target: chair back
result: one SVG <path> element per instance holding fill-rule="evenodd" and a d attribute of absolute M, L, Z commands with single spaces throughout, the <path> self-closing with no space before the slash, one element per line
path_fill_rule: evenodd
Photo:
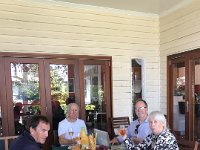
<path fill-rule="evenodd" d="M 8 136 L 4 137 L 0 137 L 0 141 L 4 141 L 3 142 L 4 145 L 1 146 L 3 146 L 5 150 L 9 150 L 9 140 L 12 140 L 18 137 L 19 136 Z"/>
<path fill-rule="evenodd" d="M 197 141 L 190 141 L 183 139 L 179 139 L 178 141 L 179 149 L 182 150 L 198 150 L 198 148 L 199 142 Z"/>
<path fill-rule="evenodd" d="M 125 125 L 126 129 L 130 124 L 129 117 L 114 117 L 112 118 L 111 119 L 112 128 L 113 132 L 113 136 L 117 136 L 117 132 L 120 126 L 121 125 Z"/>

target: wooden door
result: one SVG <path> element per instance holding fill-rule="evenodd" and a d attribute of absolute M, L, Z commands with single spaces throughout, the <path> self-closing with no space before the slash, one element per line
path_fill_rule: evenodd
<path fill-rule="evenodd" d="M 46 78 L 45 79 L 46 100 L 48 111 L 47 110 L 47 115 L 50 119 L 52 122 L 52 126 L 53 130 L 57 130 L 58 128 L 58 123 L 65 118 L 66 111 L 69 98 L 73 101 L 70 102 L 75 102 L 76 100 L 76 93 L 77 95 L 76 89 L 77 87 L 75 75 L 75 61 L 70 61 L 66 59 L 66 60 L 49 59 L 44 61 L 45 70 L 44 73 Z M 62 110 L 64 112 L 57 112 L 58 109 Z"/>
<path fill-rule="evenodd" d="M 7 111 L 8 125 L 9 123 L 8 130 L 8 135 L 18 135 L 22 132 L 28 118 L 33 115 L 38 114 L 46 115 L 46 106 L 45 95 L 44 78 L 43 69 L 44 71 L 43 63 L 42 61 L 38 59 L 22 58 L 7 58 L 5 61 L 5 70 L 6 80 L 5 84 L 6 92 Z"/>
<path fill-rule="evenodd" d="M 178 139 L 184 139 L 192 141 L 199 139 L 200 137 L 199 127 L 200 123 L 200 110 L 199 106 L 200 104 L 200 75 L 199 77 L 200 71 L 200 50 L 195 50 L 193 51 L 187 52 L 179 54 L 169 56 L 168 59 L 168 116 L 169 120 L 168 120 L 170 127 Z"/>
<path fill-rule="evenodd" d="M 89 132 L 93 130 L 95 128 L 102 130 L 108 131 L 110 134 L 110 119 L 112 111 L 111 98 L 111 85 L 110 80 L 111 82 L 110 73 L 110 61 L 103 60 L 101 61 L 90 61 L 86 60 L 88 61 L 84 61 L 80 62 L 84 65 L 80 66 L 82 67 L 83 74 L 80 80 L 81 80 L 80 83 L 83 83 L 83 90 L 80 92 L 82 93 L 81 98 L 81 103 L 82 111 L 81 113 L 83 118 L 85 119 L 87 127 L 89 130 Z"/>

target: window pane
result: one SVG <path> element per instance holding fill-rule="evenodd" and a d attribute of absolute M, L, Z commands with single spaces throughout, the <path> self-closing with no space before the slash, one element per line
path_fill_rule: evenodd
<path fill-rule="evenodd" d="M 105 121 L 106 115 L 105 109 L 106 105 L 104 99 L 104 76 L 103 72 L 104 66 L 102 65 L 85 65 L 84 68 L 84 85 L 85 103 L 86 115 L 87 121 L 86 119 L 86 124 L 89 130 L 95 128 L 101 129 L 105 130 L 105 125 L 106 119 Z"/>
<path fill-rule="evenodd" d="M 178 64 L 174 64 L 173 69 L 173 85 L 174 89 L 173 90 L 173 105 L 174 109 L 173 114 L 174 118 L 173 122 L 174 130 L 177 135 L 177 136 L 181 136 L 183 139 L 185 135 L 185 111 L 188 111 L 184 109 L 186 108 L 185 96 L 185 63 L 176 63 Z"/>
<path fill-rule="evenodd" d="M 74 94 L 74 78 L 69 78 L 69 73 L 70 71 L 73 76 L 74 69 L 73 65 L 67 65 L 55 64 L 51 64 L 50 67 L 51 94 L 51 98 L 53 117 L 53 129 L 56 130 L 58 129 L 58 123 L 65 118 L 66 111 L 67 107 L 66 102 L 67 104 L 70 103 L 66 100 L 69 100 L 70 94 Z"/>
<path fill-rule="evenodd" d="M 195 115 L 194 120 L 194 138 L 195 140 L 200 138 L 200 129 L 199 131 L 200 123 L 200 75 L 199 77 L 200 71 L 200 59 L 196 59 L 195 62 L 195 79 L 194 96 L 195 98 L 193 103 L 194 105 L 194 117 Z"/>
<path fill-rule="evenodd" d="M 26 121 L 26 120 L 30 115 L 39 114 L 40 114 L 40 104 L 39 85 L 38 68 L 38 64 L 27 64 L 15 63 L 11 63 L 11 74 L 12 82 L 13 102 L 14 119 L 15 127 L 15 132 L 17 135 L 22 133 L 24 129 Z"/>

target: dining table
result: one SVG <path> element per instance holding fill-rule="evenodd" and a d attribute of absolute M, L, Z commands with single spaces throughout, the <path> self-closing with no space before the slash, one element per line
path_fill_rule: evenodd
<path fill-rule="evenodd" d="M 121 145 L 113 145 L 109 148 L 103 148 L 97 147 L 96 150 L 124 150 L 125 149 L 123 144 Z M 56 147 L 58 146 L 52 146 L 52 150 L 70 150 L 73 148 L 69 146 L 62 146 Z M 89 148 L 88 150 L 90 150 Z"/>
<path fill-rule="evenodd" d="M 120 144 L 122 145 L 113 145 L 111 146 L 111 150 L 124 150 L 125 149 L 124 144 Z"/>

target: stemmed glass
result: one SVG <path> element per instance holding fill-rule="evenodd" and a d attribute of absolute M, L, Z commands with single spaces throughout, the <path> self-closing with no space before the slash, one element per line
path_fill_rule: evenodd
<path fill-rule="evenodd" d="M 126 134 L 126 130 L 125 125 L 120 125 L 119 132 L 122 137 Z"/>
<path fill-rule="evenodd" d="M 68 133 L 71 139 L 72 140 L 74 132 L 72 127 L 71 126 L 68 130 Z"/>

